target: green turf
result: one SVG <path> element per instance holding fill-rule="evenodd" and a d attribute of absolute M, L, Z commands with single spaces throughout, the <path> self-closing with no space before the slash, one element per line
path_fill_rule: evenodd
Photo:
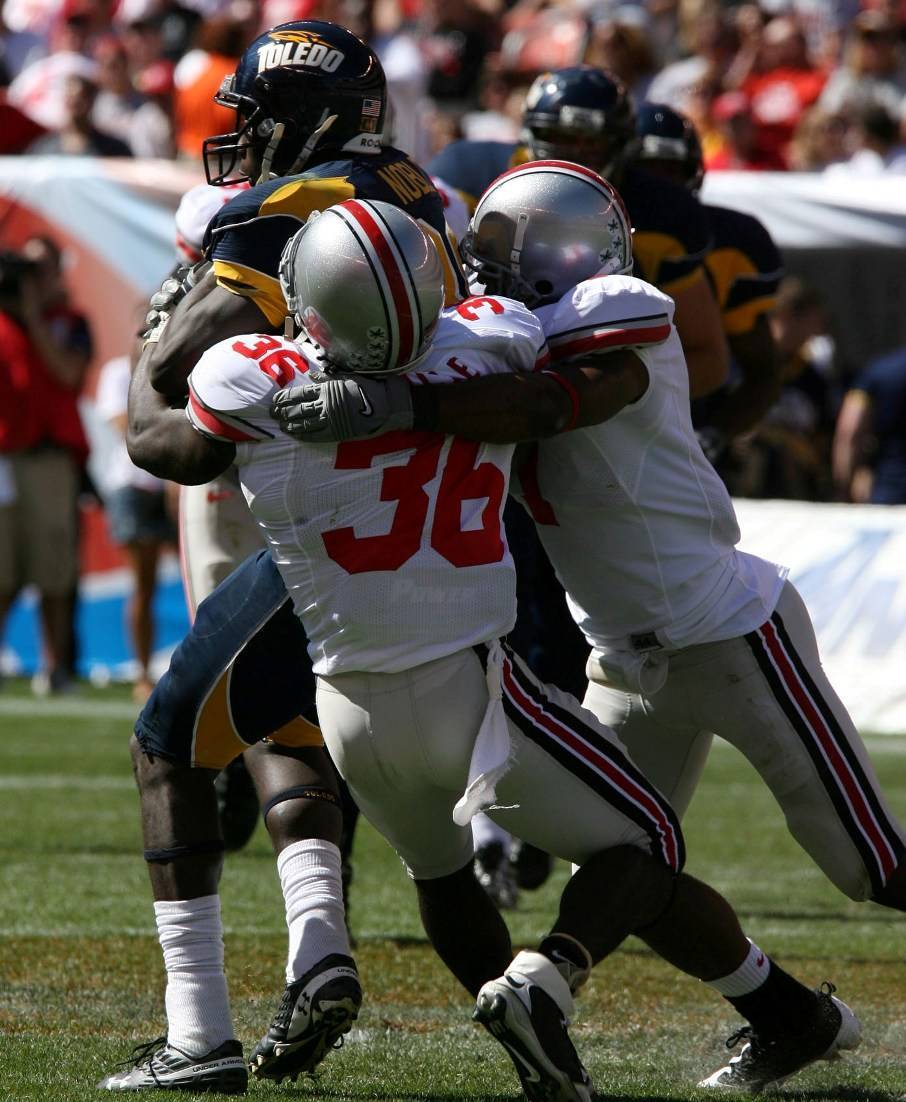
<path fill-rule="evenodd" d="M 161 1033 L 163 978 L 140 847 L 137 803 L 126 749 L 131 709 L 125 689 L 83 690 L 76 700 L 33 702 L 23 684 L 11 683 L 0 694 L 0 1098 L 59 1102 L 97 1098 L 93 1084 L 135 1044 Z M 862 1049 L 845 1060 L 804 1072 L 787 1093 L 807 1100 L 889 1102 L 906 1094 L 906 968 L 900 919 L 875 906 L 850 904 L 831 888 L 787 836 L 780 816 L 752 770 L 732 750 L 717 747 L 686 823 L 690 871 L 709 880 L 733 900 L 750 935 L 811 985 L 830 978 L 863 1018 L 867 1034 Z M 263 1098 L 507 1100 L 518 1097 L 517 1081 L 508 1061 L 469 1019 L 470 1002 L 435 960 L 421 935 L 412 892 L 392 851 L 366 826 L 357 839 L 352 917 L 367 1000 L 350 1042 L 326 1061 L 319 1076 L 294 1086 L 253 1083 L 249 1094 Z M 722 1040 L 737 1024 L 731 1009 L 709 989 L 673 971 L 632 940 L 600 966 L 582 997 L 574 1035 L 604 1099 L 702 1099 L 689 1085 L 722 1060 Z M 282 988 L 284 925 L 278 885 L 265 834 L 260 827 L 248 849 L 228 859 L 222 887 L 228 969 L 238 1034 L 248 1047 L 265 1028 Z M 545 929 L 568 871 L 563 864 L 541 892 L 525 894 L 509 920 L 516 945 L 531 945 Z M 902 739 L 871 741 L 879 772 L 900 815 L 906 814 L 906 761 Z"/>

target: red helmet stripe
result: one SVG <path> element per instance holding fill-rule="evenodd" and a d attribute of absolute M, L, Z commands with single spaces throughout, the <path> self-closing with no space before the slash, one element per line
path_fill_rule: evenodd
<path fill-rule="evenodd" d="M 366 204 L 358 200 L 348 200 L 340 205 L 355 221 L 365 234 L 375 253 L 381 268 L 385 274 L 392 298 L 399 338 L 398 364 L 405 364 L 412 358 L 417 347 L 416 334 L 417 319 L 413 312 L 414 287 L 406 291 L 411 282 L 397 260 L 395 252 L 387 238 L 387 231 L 375 218 Z"/>

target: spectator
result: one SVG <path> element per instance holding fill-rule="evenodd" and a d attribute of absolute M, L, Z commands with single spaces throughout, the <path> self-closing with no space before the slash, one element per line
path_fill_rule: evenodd
<path fill-rule="evenodd" d="M 730 491 L 744 497 L 813 500 L 827 500 L 830 496 L 830 448 L 837 408 L 835 389 L 826 369 L 813 354 L 811 344 L 814 338 L 826 333 L 827 321 L 823 300 L 818 292 L 795 277 L 787 277 L 782 281 L 769 323 L 781 365 L 783 388 L 780 397 L 757 430 L 734 451 L 735 470 Z"/>
<path fill-rule="evenodd" d="M 166 508 L 165 483 L 132 464 L 125 445 L 130 367 L 129 356 L 121 356 L 107 362 L 101 370 L 96 399 L 98 413 L 112 426 L 117 435 L 117 443 L 106 468 L 107 478 L 104 500 L 111 537 L 123 550 L 128 560 L 132 583 L 127 609 L 129 635 L 138 667 L 133 693 L 136 703 L 143 704 L 154 686 L 151 669 L 154 633 L 153 602 L 160 553 L 167 544 L 176 544 L 176 530 Z"/>
<path fill-rule="evenodd" d="M 844 398 L 837 421 L 833 444 L 833 474 L 837 496 L 844 501 L 879 504 L 906 504 L 906 347 L 902 347 L 870 364 L 856 380 Z"/>
<path fill-rule="evenodd" d="M 813 172 L 820 171 L 847 158 L 849 152 L 846 143 L 849 126 L 846 116 L 829 113 L 816 104 L 803 113 L 793 135 L 788 152 L 788 167 L 795 172 Z"/>
<path fill-rule="evenodd" d="M 721 81 L 736 52 L 736 36 L 728 15 L 717 5 L 709 5 L 695 19 L 687 22 L 684 37 L 691 42 L 691 56 L 668 65 L 653 78 L 646 97 L 652 102 L 668 103 L 683 113 L 690 113 L 688 101 L 692 89 L 704 82 Z"/>
<path fill-rule="evenodd" d="M 4 253 L 0 258 L 0 451 L 11 464 L 15 500 L 2 507 L 4 514 L 0 530 L 0 619 L 1 623 L 21 587 L 32 582 L 39 590 L 44 671 L 33 682 L 36 691 L 62 692 L 68 687 L 73 635 L 71 595 L 77 583 L 77 500 L 81 471 L 89 450 L 76 403 L 92 351 L 86 320 L 69 307 L 62 278 L 59 250 L 51 240 L 37 237 L 28 242 L 22 255 Z"/>
<path fill-rule="evenodd" d="M 809 58 L 805 36 L 798 22 L 793 17 L 783 16 L 771 20 L 764 29 L 757 69 L 742 81 L 739 89 L 748 96 L 756 129 L 756 143 L 763 158 L 781 161 L 786 166 L 789 146 L 802 113 L 817 100 L 825 83 L 826 75 L 814 67 Z"/>
<path fill-rule="evenodd" d="M 710 150 L 705 153 L 705 167 L 707 171 L 737 170 L 758 171 L 782 171 L 786 166 L 779 156 L 761 148 L 758 141 L 758 134 L 749 99 L 744 93 L 736 91 L 723 93 L 712 104 L 711 115 L 720 135 L 720 142 L 711 144 Z"/>
<path fill-rule="evenodd" d="M 43 57 L 47 51 L 47 41 L 40 35 L 27 30 L 13 30 L 7 25 L 5 14 L 7 5 L 6 0 L 0 0 L 0 87 L 6 87 L 27 66 Z"/>
<path fill-rule="evenodd" d="M 900 143 L 900 128 L 896 119 L 892 117 L 883 105 L 870 103 L 857 111 L 852 128 L 854 151 L 848 160 L 828 167 L 827 174 L 835 176 L 845 175 L 872 176 L 906 173 L 906 149 Z"/>
<path fill-rule="evenodd" d="M 215 103 L 213 98 L 225 77 L 233 73 L 244 48 L 255 36 L 256 9 L 252 6 L 237 3 L 225 14 L 203 21 L 198 27 L 195 47 L 180 60 L 174 72 L 174 121 L 177 151 L 180 155 L 197 162 L 204 139 L 213 134 L 232 132 L 235 128 L 235 112 Z"/>
<path fill-rule="evenodd" d="M 906 74 L 901 53 L 902 48 L 896 26 L 884 12 L 869 9 L 859 13 L 851 27 L 842 64 L 831 74 L 821 96 L 820 105 L 828 111 L 839 112 L 849 109 L 859 109 L 872 104 L 883 105 L 894 118 L 900 118 L 906 97 Z"/>
<path fill-rule="evenodd" d="M 641 26 L 615 20 L 594 22 L 583 60 L 587 63 L 615 74 L 625 86 L 637 106 L 648 98 L 647 92 L 658 67 L 647 30 Z"/>
<path fill-rule="evenodd" d="M 73 155 L 107 157 L 131 157 L 131 150 L 125 142 L 96 128 L 92 121 L 92 113 L 98 90 L 97 84 L 83 76 L 73 75 L 66 79 L 64 87 L 64 123 L 58 131 L 39 138 L 30 146 L 28 152 L 37 155 Z"/>

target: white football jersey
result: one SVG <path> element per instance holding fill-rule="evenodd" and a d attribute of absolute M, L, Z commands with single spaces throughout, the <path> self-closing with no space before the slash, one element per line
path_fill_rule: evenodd
<path fill-rule="evenodd" d="M 673 320 L 674 301 L 653 286 L 630 276 L 612 275 L 580 283 L 557 303 L 537 309 L 555 362 L 633 346 L 648 370 L 649 384 L 644 395 L 606 422 L 542 441 L 520 468 L 520 498 L 535 518 L 540 538 L 567 593 L 571 613 L 591 645 L 603 650 L 675 647 L 733 637 L 760 626 L 776 604 L 786 571 L 735 549 L 740 534 L 729 493 L 700 448 L 691 423 L 687 368 Z"/>
<path fill-rule="evenodd" d="M 254 335 L 222 341 L 204 354 L 190 377 L 189 417 L 196 429 L 213 438 L 235 442 L 242 490 L 264 534 L 307 632 L 315 673 L 326 675 L 352 671 L 398 672 L 508 633 L 515 620 L 515 572 L 505 538 L 502 519 L 513 446 L 474 443 L 434 433 L 396 431 L 372 439 L 334 444 L 301 444 L 281 432 L 269 413 L 274 392 L 302 379 L 315 358 L 311 350 L 279 337 Z M 548 358 L 541 324 L 522 304 L 498 298 L 471 298 L 442 313 L 430 350 L 408 377 L 412 385 L 447 382 L 486 374 L 537 370 Z"/>

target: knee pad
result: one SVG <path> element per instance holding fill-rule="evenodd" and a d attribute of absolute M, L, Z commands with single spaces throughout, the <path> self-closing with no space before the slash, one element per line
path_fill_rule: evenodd
<path fill-rule="evenodd" d="M 317 786 L 297 786 L 286 789 L 270 798 L 262 807 L 262 816 L 265 820 L 269 812 L 276 805 L 292 799 L 311 799 L 322 800 L 340 809 L 341 807 L 340 800 L 336 793 L 329 789 Z"/>
<path fill-rule="evenodd" d="M 224 843 L 220 838 L 211 840 L 164 848 L 143 851 L 144 861 L 151 863 L 164 863 L 190 857 L 215 855 L 224 852 Z"/>

